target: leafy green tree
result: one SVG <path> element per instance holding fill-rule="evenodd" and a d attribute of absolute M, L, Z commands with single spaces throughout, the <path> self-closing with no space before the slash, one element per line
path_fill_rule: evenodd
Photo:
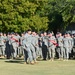
<path fill-rule="evenodd" d="M 47 9 L 46 13 L 48 14 L 49 22 L 49 29 L 54 31 L 57 32 L 55 31 L 60 31 L 63 30 L 61 31 L 65 30 L 68 25 L 70 25 L 70 23 L 74 22 L 75 18 L 75 9 L 74 11 L 75 7 L 75 1 L 73 0 L 49 0 L 46 6 L 46 11 Z"/>
<path fill-rule="evenodd" d="M 12 32 L 12 31 L 21 33 L 22 32 L 26 31 L 26 30 L 30 29 L 34 30 L 38 32 L 41 30 L 45 31 L 47 30 L 51 30 L 56 32 L 57 31 L 65 30 L 67 26 L 71 24 L 73 22 L 75 22 L 75 0 L 0 0 L 0 31 L 5 32 Z"/>
<path fill-rule="evenodd" d="M 0 8 L 1 6 L 0 11 L 0 31 L 5 32 L 12 31 L 17 32 L 21 32 L 26 31 L 26 30 L 31 28 L 32 29 L 36 30 L 38 33 L 41 29 L 46 30 L 47 30 L 48 26 L 48 20 L 47 16 L 45 17 L 43 16 L 42 18 L 37 11 L 41 10 L 39 11 L 41 11 L 42 7 L 41 7 L 40 6 L 40 2 L 42 4 L 42 2 L 44 1 L 39 2 L 41 1 L 36 0 L 32 1 L 34 0 L 0 0 Z M 42 6 L 44 5 L 42 5 L 41 5 Z"/>

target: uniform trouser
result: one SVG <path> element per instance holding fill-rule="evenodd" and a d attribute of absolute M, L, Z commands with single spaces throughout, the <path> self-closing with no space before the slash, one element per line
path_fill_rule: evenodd
<path fill-rule="evenodd" d="M 32 62 L 33 60 L 32 53 L 29 46 L 28 48 L 27 46 L 26 50 L 28 54 L 29 61 Z M 26 59 L 28 58 L 26 57 L 23 58 L 27 61 Z M 24 51 L 24 53 L 25 53 L 25 52 Z"/>
<path fill-rule="evenodd" d="M 40 57 L 43 57 L 42 52 L 42 47 L 39 47 L 39 53 Z"/>
<path fill-rule="evenodd" d="M 2 46 L 0 48 L 0 55 L 5 55 L 5 48 L 6 47 Z"/>
<path fill-rule="evenodd" d="M 35 49 L 36 49 L 36 56 L 39 56 L 39 47 L 37 45 Z"/>
<path fill-rule="evenodd" d="M 17 54 L 20 55 L 20 47 L 17 47 Z"/>
<path fill-rule="evenodd" d="M 70 60 L 73 56 L 73 46 L 69 47 L 70 51 L 69 49 L 69 58 Z"/>
<path fill-rule="evenodd" d="M 69 47 L 64 47 L 64 59 L 68 59 L 69 57 Z"/>
<path fill-rule="evenodd" d="M 63 47 L 58 47 L 57 50 L 59 57 L 59 58 L 63 58 Z"/>
<path fill-rule="evenodd" d="M 24 48 L 24 61 L 27 62 L 28 57 L 28 53 Z"/>
<path fill-rule="evenodd" d="M 73 56 L 75 59 L 75 47 L 73 47 Z"/>
<path fill-rule="evenodd" d="M 49 47 L 48 50 L 49 57 L 54 59 L 55 55 L 55 48 L 53 48 Z"/>
<path fill-rule="evenodd" d="M 14 50 L 13 57 L 15 57 L 16 59 L 17 55 L 17 47 L 13 47 Z"/>
<path fill-rule="evenodd" d="M 0 47 L 0 55 L 2 55 L 2 47 Z"/>
<path fill-rule="evenodd" d="M 35 48 L 31 43 L 30 48 L 30 49 L 32 53 L 33 60 L 36 61 L 36 55 Z"/>
<path fill-rule="evenodd" d="M 20 46 L 20 51 L 22 52 L 20 52 L 23 56 L 24 54 L 24 50 L 23 46 Z"/>
<path fill-rule="evenodd" d="M 24 53 L 22 46 L 19 46 L 18 49 L 18 55 L 23 55 Z"/>
<path fill-rule="evenodd" d="M 42 51 L 43 59 L 46 60 L 47 56 L 48 49 L 46 45 L 43 45 L 42 47 Z"/>

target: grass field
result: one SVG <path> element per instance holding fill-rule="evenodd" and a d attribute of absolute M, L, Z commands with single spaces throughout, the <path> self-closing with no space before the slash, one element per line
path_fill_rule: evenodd
<path fill-rule="evenodd" d="M 5 59 L 0 59 L 0 75 L 75 75 L 75 60 L 63 61 L 57 61 L 59 60 L 53 61 L 38 61 L 38 64 L 32 65 L 27 64 L 29 65 L 25 64 L 24 64 L 23 60 L 12 60 L 12 61 Z"/>

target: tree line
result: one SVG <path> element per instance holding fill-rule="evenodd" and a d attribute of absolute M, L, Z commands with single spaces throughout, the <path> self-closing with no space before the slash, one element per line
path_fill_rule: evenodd
<path fill-rule="evenodd" d="M 29 29 L 34 30 L 37 32 L 40 32 L 41 30 L 44 31 L 50 30 L 54 31 L 58 31 L 65 30 L 67 26 L 74 22 L 75 22 L 75 0 L 0 0 L 0 31 L 3 32 L 12 32 L 12 31 L 21 33 L 22 32 L 23 32 Z"/>

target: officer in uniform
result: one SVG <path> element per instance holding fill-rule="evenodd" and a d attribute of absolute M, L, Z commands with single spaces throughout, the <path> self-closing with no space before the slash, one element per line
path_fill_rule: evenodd
<path fill-rule="evenodd" d="M 36 36 L 36 32 L 34 31 L 33 30 L 32 35 L 31 45 L 31 49 L 33 56 L 34 62 L 38 62 L 36 60 L 36 55 L 38 51 L 38 37 Z"/>
<path fill-rule="evenodd" d="M 24 37 L 23 44 L 24 47 L 28 54 L 28 56 L 25 60 L 26 63 L 28 63 L 27 60 L 29 57 L 30 64 L 34 64 L 34 63 L 36 60 L 36 55 L 34 50 L 35 50 L 32 44 L 33 38 L 32 40 L 31 30 L 28 30 Z M 24 58 L 25 58 L 25 57 L 24 56 Z M 34 61 L 33 62 L 33 60 L 34 60 Z"/>
<path fill-rule="evenodd" d="M 73 42 L 74 40 L 73 49 L 73 58 L 75 58 L 75 32 L 73 35 Z"/>
<path fill-rule="evenodd" d="M 20 46 L 21 54 L 24 55 L 24 53 L 23 42 L 25 33 L 22 33 L 20 39 Z M 25 51 L 26 51 L 26 50 L 25 49 Z"/>
<path fill-rule="evenodd" d="M 43 38 L 44 34 L 43 36 L 43 32 L 41 32 L 39 36 L 38 42 L 39 46 L 39 52 L 40 58 L 43 58 L 42 50 L 42 46 Z"/>
<path fill-rule="evenodd" d="M 3 35 L 4 43 L 4 50 L 5 52 L 6 44 L 7 36 L 5 32 Z"/>
<path fill-rule="evenodd" d="M 67 34 L 69 41 L 69 58 L 72 58 L 72 51 L 74 43 L 73 39 L 71 35 L 71 33 L 69 33 Z"/>
<path fill-rule="evenodd" d="M 48 37 L 46 32 L 44 32 L 42 39 L 42 50 L 43 60 L 46 60 L 47 59 L 48 47 Z"/>
<path fill-rule="evenodd" d="M 17 33 L 15 33 L 15 38 L 19 41 L 16 42 L 17 50 L 17 56 L 19 57 L 21 53 L 20 44 L 20 35 Z"/>
<path fill-rule="evenodd" d="M 56 39 L 53 35 L 52 32 L 48 32 L 48 51 L 49 57 L 51 60 L 52 62 L 54 60 L 55 54 L 55 50 L 57 43 L 56 44 Z"/>
<path fill-rule="evenodd" d="M 63 38 L 62 33 L 58 32 L 57 35 L 58 35 L 57 40 L 58 46 L 57 47 L 57 51 L 59 56 L 59 60 L 63 59 Z"/>
<path fill-rule="evenodd" d="M 6 43 L 5 46 L 6 46 L 5 50 L 6 58 L 9 59 L 11 58 L 11 53 L 12 53 L 10 41 L 11 36 L 9 32 L 7 35 Z"/>
<path fill-rule="evenodd" d="M 68 35 L 70 33 L 66 32 L 64 35 L 63 41 L 64 53 L 64 59 L 67 60 L 69 59 L 70 45 L 70 43 Z"/>
<path fill-rule="evenodd" d="M 34 35 L 35 39 L 35 46 L 36 56 L 39 57 L 40 55 L 39 44 L 38 43 L 39 39 L 39 35 L 35 32 L 34 33 L 35 37 Z"/>
<path fill-rule="evenodd" d="M 0 33 L 0 54 L 1 56 L 5 56 L 5 51 L 4 47 L 5 43 L 4 45 L 3 33 Z"/>
<path fill-rule="evenodd" d="M 17 57 L 17 46 L 16 42 L 18 42 L 18 40 L 17 40 L 14 32 L 11 33 L 11 39 L 10 37 L 9 43 L 11 44 L 11 48 L 12 56 L 14 59 Z"/>

